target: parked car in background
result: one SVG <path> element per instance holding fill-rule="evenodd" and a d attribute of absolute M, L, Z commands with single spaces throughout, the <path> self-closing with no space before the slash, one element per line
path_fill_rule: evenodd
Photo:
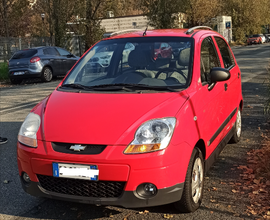
<path fill-rule="evenodd" d="M 154 59 L 161 58 L 171 58 L 173 53 L 172 48 L 168 43 L 164 42 L 161 43 L 157 42 L 155 43 L 154 52 Z"/>
<path fill-rule="evenodd" d="M 265 43 L 266 42 L 266 38 L 263 34 L 259 34 L 262 40 L 262 43 Z"/>
<path fill-rule="evenodd" d="M 23 189 L 30 195 L 91 204 L 123 206 L 129 208 L 155 206 L 173 203 L 181 212 L 193 212 L 200 207 L 203 195 L 204 176 L 228 142 L 235 143 L 239 141 L 241 136 L 241 114 L 243 106 L 241 83 L 241 72 L 230 47 L 222 35 L 207 27 L 195 27 L 188 30 L 180 29 L 141 31 L 114 36 L 100 41 L 87 51 L 53 92 L 32 109 L 22 124 L 18 135 L 17 152 L 18 169 Z M 111 55 L 110 64 L 103 72 L 97 72 L 87 67 L 89 60 L 107 48 L 111 48 L 110 53 L 104 56 Z M 179 56 L 173 56 L 170 51 L 161 58 L 156 58 L 154 51 L 162 47 L 166 48 L 179 47 Z M 123 57 L 126 52 L 127 62 L 123 62 Z M 191 46 L 180 50 L 183 44 Z M 125 48 L 133 48 L 128 54 Z"/>
<path fill-rule="evenodd" d="M 110 46 L 106 47 L 100 47 L 96 48 L 96 53 L 89 61 L 87 65 L 88 67 L 94 70 L 94 72 L 100 72 L 105 71 L 107 67 L 109 67 L 115 48 L 114 44 Z M 134 45 L 130 43 L 126 45 L 123 51 L 122 61 L 123 63 L 127 63 L 128 60 L 127 59 L 130 52 L 135 49 Z"/>
<path fill-rule="evenodd" d="M 255 44 L 261 44 L 262 43 L 262 39 L 260 35 L 258 34 L 254 35 L 252 35 L 248 37 L 247 42 L 248 45 Z"/>
<path fill-rule="evenodd" d="M 270 43 L 270 34 L 266 34 L 264 35 L 266 39 L 267 44 L 269 41 Z"/>
<path fill-rule="evenodd" d="M 22 50 L 15 52 L 9 61 L 8 68 L 9 66 L 9 76 L 11 83 L 16 84 L 21 83 L 23 79 L 32 78 L 41 78 L 45 82 L 51 81 L 54 76 L 65 75 L 77 61 L 78 61 L 79 57 L 72 54 L 63 48 L 43 46 L 44 47 L 39 47 L 28 49 Z"/>

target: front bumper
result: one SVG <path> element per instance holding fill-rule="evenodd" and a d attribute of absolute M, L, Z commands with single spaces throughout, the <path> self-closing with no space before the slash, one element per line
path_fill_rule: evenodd
<path fill-rule="evenodd" d="M 20 177 L 25 171 L 29 176 L 32 183 L 27 183 L 22 180 L 22 185 L 24 190 L 31 195 L 91 204 L 110 205 L 122 206 L 127 208 L 136 207 L 156 206 L 175 202 L 181 199 L 184 181 L 187 167 L 192 149 L 187 144 L 183 143 L 179 146 L 169 146 L 166 150 L 140 155 L 124 155 L 123 152 L 126 146 L 107 146 L 102 153 L 95 155 L 79 155 L 60 153 L 53 150 L 50 142 L 38 141 L 38 148 L 30 148 L 18 143 L 17 146 L 18 164 Z M 94 194 L 77 193 L 77 192 L 85 189 L 78 188 L 76 193 L 71 192 L 68 190 L 64 192 L 60 189 L 51 188 L 51 186 L 58 186 L 58 181 L 68 181 L 76 179 L 63 180 L 66 178 L 53 177 L 52 162 L 92 165 L 97 165 L 99 170 L 99 181 L 96 181 L 97 185 L 102 182 L 123 183 L 123 186 L 116 196 L 111 196 L 110 192 L 104 196 L 98 196 L 101 194 Z M 140 196 L 137 192 L 138 186 L 147 183 L 155 184 L 158 193 L 149 197 Z M 91 191 L 92 187 L 92 181 L 85 180 L 87 183 L 86 189 Z M 75 186 L 81 186 L 81 182 L 75 181 L 70 185 Z M 50 180 L 45 184 L 40 178 L 42 176 Z M 70 188 L 63 183 L 64 190 Z M 108 191 L 105 186 L 104 191 Z M 100 190 L 100 188 L 94 185 L 96 187 Z M 109 187 L 115 188 L 110 185 Z"/>
<path fill-rule="evenodd" d="M 120 197 L 116 198 L 106 198 L 86 197 L 62 194 L 49 191 L 45 190 L 38 182 L 33 182 L 26 184 L 21 178 L 21 182 L 24 190 L 29 194 L 35 196 L 61 200 L 81 203 L 101 205 L 106 205 L 121 206 L 127 208 L 131 208 L 146 207 L 162 205 L 178 201 L 181 199 L 184 183 L 177 184 L 174 186 L 162 189 L 159 189 L 157 193 L 154 197 L 150 198 L 144 198 L 138 195 L 136 191 L 124 191 Z"/>

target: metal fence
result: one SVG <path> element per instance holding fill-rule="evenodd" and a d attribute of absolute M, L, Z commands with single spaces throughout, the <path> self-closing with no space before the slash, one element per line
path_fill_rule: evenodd
<path fill-rule="evenodd" d="M 49 38 L 50 37 L 26 37 L 10 38 L 0 37 L 0 62 L 5 62 L 10 59 L 10 58 L 16 51 L 35 47 L 44 46 L 52 46 L 54 41 Z M 82 55 L 84 51 L 85 45 L 83 38 L 83 36 L 70 36 L 66 39 L 64 47 L 66 49 L 75 55 L 80 56 Z"/>

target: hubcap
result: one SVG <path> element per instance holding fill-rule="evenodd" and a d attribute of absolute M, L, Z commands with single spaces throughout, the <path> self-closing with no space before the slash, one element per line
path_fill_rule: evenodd
<path fill-rule="evenodd" d="M 236 127 L 237 137 L 240 137 L 241 133 L 241 114 L 240 110 L 238 110 L 236 123 Z"/>
<path fill-rule="evenodd" d="M 203 175 L 203 169 L 202 162 L 200 158 L 197 158 L 195 161 L 193 168 L 192 175 L 192 181 L 191 185 L 192 189 L 192 197 L 194 202 L 197 203 L 201 197 L 202 191 Z"/>
<path fill-rule="evenodd" d="M 50 81 L 52 78 L 52 73 L 50 69 L 46 68 L 44 71 L 44 78 L 47 80 L 45 81 Z"/>

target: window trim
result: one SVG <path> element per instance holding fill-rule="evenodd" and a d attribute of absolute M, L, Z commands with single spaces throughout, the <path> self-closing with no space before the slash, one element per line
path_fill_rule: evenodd
<path fill-rule="evenodd" d="M 201 57 L 202 47 L 203 41 L 207 39 L 208 37 L 211 41 L 210 42 L 214 48 L 215 53 L 218 59 L 219 67 L 221 67 L 221 63 L 219 55 L 214 41 L 211 35 L 206 36 L 204 39 L 203 38 L 200 46 L 200 59 Z M 202 86 L 208 85 L 209 87 L 209 83 L 206 81 L 202 81 L 201 75 L 201 71 L 200 73 L 200 77 Z M 200 62 L 202 62 L 201 60 Z M 200 64 L 201 66 L 201 63 Z"/>
<path fill-rule="evenodd" d="M 230 70 L 236 66 L 235 58 L 233 56 L 231 49 L 226 41 L 226 39 L 225 41 L 222 37 L 218 36 L 213 36 L 215 41 L 220 53 L 223 63 L 224 68 L 228 70 Z M 217 38 L 218 38 L 222 40 L 226 45 L 227 46 L 227 50 L 229 54 L 230 60 L 231 58 L 232 65 L 228 66 L 230 67 L 225 68 L 225 65 L 223 57 L 218 43 L 216 39 Z"/>

